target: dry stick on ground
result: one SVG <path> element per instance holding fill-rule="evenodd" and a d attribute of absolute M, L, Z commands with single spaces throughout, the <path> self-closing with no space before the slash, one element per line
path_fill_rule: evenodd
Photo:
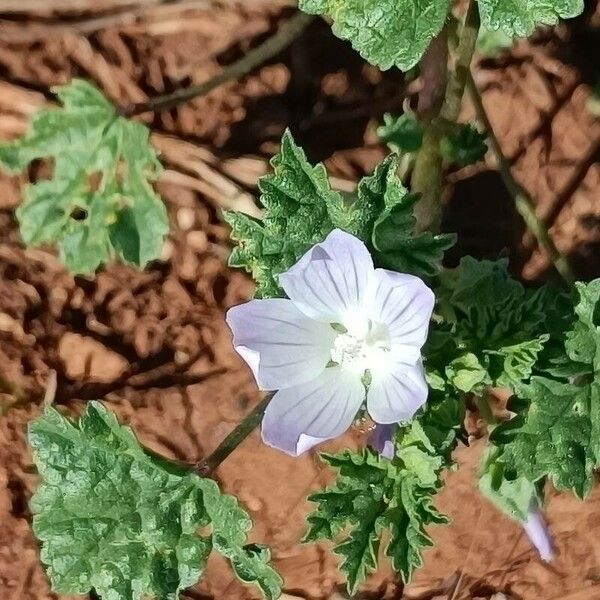
<path fill-rule="evenodd" d="M 188 11 L 207 11 L 217 6 L 232 4 L 237 0 L 179 0 L 174 2 L 155 4 L 127 4 L 118 6 L 119 10 L 98 14 L 97 0 L 87 0 L 89 5 L 87 10 L 96 11 L 92 16 L 69 19 L 59 18 L 34 20 L 35 10 L 29 15 L 32 19 L 25 23 L 9 19 L 0 19 L 0 40 L 17 43 L 29 42 L 76 33 L 89 35 L 98 31 L 113 27 L 128 31 L 143 23 L 145 30 L 152 32 L 152 24 L 164 23 L 166 19 L 177 17 Z M 263 4 L 271 6 L 276 2 L 276 6 L 292 6 L 295 0 L 254 0 L 253 4 L 257 6 Z M 12 10 L 6 10 L 0 0 L 0 14 L 10 13 Z M 245 0 L 244 5 L 247 6 L 249 0 Z M 14 4 L 15 10 L 19 4 Z"/>
<path fill-rule="evenodd" d="M 469 73 L 467 79 L 467 88 L 476 112 L 477 118 L 486 131 L 491 148 L 497 160 L 500 174 L 505 185 L 515 203 L 515 207 L 524 220 L 527 226 L 535 236 L 540 246 L 547 254 L 558 272 L 565 282 L 570 283 L 574 281 L 575 277 L 568 259 L 560 253 L 550 235 L 544 222 L 537 216 L 535 202 L 525 188 L 517 182 L 512 173 L 511 166 L 504 154 L 498 139 L 495 134 L 484 106 L 482 98 L 471 73 Z"/>
<path fill-rule="evenodd" d="M 300 12 L 284 23 L 276 33 L 260 45 L 247 53 L 238 61 L 226 67 L 215 77 L 199 85 L 177 90 L 173 93 L 154 97 L 145 102 L 135 104 L 122 108 L 120 112 L 122 116 L 129 117 L 149 112 L 154 112 L 169 109 L 193 99 L 204 95 L 226 82 L 240 78 L 278 54 L 293 42 L 305 29 L 314 17 Z"/>

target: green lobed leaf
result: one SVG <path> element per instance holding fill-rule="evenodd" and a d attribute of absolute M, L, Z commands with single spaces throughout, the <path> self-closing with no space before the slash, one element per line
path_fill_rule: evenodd
<path fill-rule="evenodd" d="M 560 338 L 565 321 L 554 312 L 562 294 L 546 289 L 526 290 L 522 284 L 509 276 L 506 261 L 480 261 L 466 256 L 456 269 L 444 271 L 438 291 L 439 311 L 443 321 L 434 328 L 433 343 L 427 343 L 425 355 L 437 365 L 437 374 L 443 376 L 460 391 L 480 393 L 485 386 L 493 385 L 515 389 L 529 378 L 552 336 Z M 551 328 L 548 322 L 549 314 L 555 323 Z"/>
<path fill-rule="evenodd" d="M 85 594 L 93 588 L 105 600 L 177 600 L 180 591 L 196 583 L 203 573 L 209 553 L 214 550 L 229 559 L 237 575 L 244 581 L 257 583 L 268 600 L 275 600 L 281 592 L 281 579 L 268 563 L 268 549 L 247 544 L 246 536 L 251 527 L 251 520 L 234 497 L 222 494 L 214 481 L 200 477 L 144 450 L 137 441 L 131 429 L 120 425 L 114 415 L 97 402 L 90 402 L 78 423 L 72 423 L 51 407 L 29 426 L 29 439 L 42 482 L 31 502 L 34 532 L 42 543 L 41 555 L 56 593 Z M 208 533 L 199 533 L 205 527 Z"/>
<path fill-rule="evenodd" d="M 580 497 L 585 497 L 590 491 L 594 483 L 594 468 L 597 463 L 592 435 L 592 423 L 591 386 L 578 386 L 535 376 L 530 383 L 520 389 L 520 398 L 530 403 L 522 425 L 512 432 L 512 439 L 504 447 L 505 459 L 515 472 L 534 483 L 548 476 L 558 489 L 571 490 Z M 506 432 L 502 428 L 495 436 Z"/>
<path fill-rule="evenodd" d="M 518 417 L 497 427 L 491 437 L 491 441 L 501 449 L 502 460 L 516 477 L 524 477 L 530 482 L 535 483 L 549 477 L 558 489 L 571 490 L 580 497 L 586 497 L 595 483 L 595 470 L 600 464 L 600 380 L 598 376 L 600 365 L 600 329 L 597 323 L 600 309 L 600 279 L 587 284 L 577 283 L 579 298 L 575 308 L 576 321 L 565 337 L 566 359 L 573 361 L 572 369 L 564 368 L 565 376 L 554 379 L 539 376 L 533 377 L 528 385 L 521 386 L 519 390 L 519 401 L 525 404 L 525 409 Z M 582 366 L 587 364 L 587 370 L 582 370 Z"/>
<path fill-rule="evenodd" d="M 564 19 L 576 17 L 584 11 L 584 0 L 478 0 L 483 26 L 491 30 L 500 29 L 510 36 L 526 37 L 532 34 L 537 25 L 556 25 L 560 18 Z"/>
<path fill-rule="evenodd" d="M 252 275 L 257 284 L 257 297 L 274 297 L 282 295 L 276 276 L 288 269 L 313 245 L 323 240 L 335 227 L 329 212 L 334 211 L 343 219 L 344 209 L 342 195 L 331 189 L 325 169 L 322 165 L 313 166 L 309 164 L 302 149 L 296 144 L 288 130 L 283 136 L 279 154 L 272 159 L 273 173 L 259 179 L 259 188 L 261 192 L 261 201 L 265 208 L 265 216 L 261 221 L 239 212 L 227 212 L 224 216 L 232 228 L 232 237 L 239 245 L 233 250 L 230 260 L 231 266 L 246 268 Z"/>
<path fill-rule="evenodd" d="M 466 353 L 453 360 L 447 365 L 445 373 L 448 381 L 458 390 L 465 393 L 481 391 L 485 386 L 491 385 L 491 380 L 486 368 L 479 361 L 476 355 L 472 353 Z"/>
<path fill-rule="evenodd" d="M 390 114 L 384 114 L 384 124 L 377 129 L 377 133 L 381 140 L 386 143 L 391 150 L 398 153 L 405 152 L 416 152 L 421 147 L 423 139 L 423 127 L 413 114 L 405 113 L 399 116 L 395 116 Z"/>
<path fill-rule="evenodd" d="M 390 461 L 369 448 L 357 453 L 349 450 L 337 455 L 322 454 L 322 458 L 340 472 L 335 483 L 323 491 L 313 494 L 308 498 L 318 506 L 308 518 L 309 528 L 305 541 L 328 539 L 336 541 L 342 538 L 333 551 L 342 557 L 341 569 L 346 575 L 349 594 L 353 594 L 358 587 L 377 566 L 377 559 L 381 538 L 389 534 L 386 552 L 395 571 L 407 582 L 415 569 L 422 564 L 421 550 L 434 544 L 425 527 L 431 524 L 448 523 L 447 518 L 438 512 L 431 501 L 442 485 L 441 471 L 451 464 L 451 453 L 455 446 L 464 415 L 462 404 L 457 399 L 435 393 L 427 408 L 411 424 L 399 427 L 396 439 L 396 457 Z"/>
<path fill-rule="evenodd" d="M 62 259 L 73 273 L 92 273 L 101 265 L 116 256 L 127 263 L 142 266 L 159 256 L 169 224 L 165 206 L 150 184 L 160 173 L 161 168 L 154 150 L 149 143 L 149 131 L 144 125 L 118 116 L 114 107 L 94 86 L 82 80 L 75 79 L 68 85 L 55 90 L 63 108 L 43 110 L 34 115 L 27 135 L 20 140 L 0 146 L 0 165 L 14 172 L 22 171 L 35 159 L 52 159 L 52 178 L 25 186 L 23 202 L 16 211 L 23 240 L 27 245 L 57 244 Z"/>
<path fill-rule="evenodd" d="M 378 165 L 372 175 L 361 180 L 355 193 L 343 196 L 330 187 L 324 167 L 310 165 L 303 151 L 295 143 L 290 133 L 286 132 L 283 137 L 280 153 L 271 161 L 275 171 L 260 180 L 261 200 L 265 208 L 264 217 L 260 220 L 238 212 L 225 212 L 225 218 L 232 228 L 232 238 L 238 242 L 230 257 L 230 266 L 244 268 L 251 273 L 257 284 L 256 296 L 261 297 L 276 297 L 284 295 L 278 283 L 278 276 L 295 264 L 308 249 L 325 238 L 333 229 L 340 228 L 362 239 L 370 249 L 378 266 L 423 276 L 431 276 L 439 271 L 444 251 L 454 243 L 455 235 L 434 235 L 428 232 L 416 233 L 413 206 L 417 197 L 408 193 L 396 175 L 398 156 L 391 155 Z"/>
<path fill-rule="evenodd" d="M 323 15 L 331 18 L 333 22 L 332 29 L 335 35 L 351 42 L 352 46 L 368 61 L 384 71 L 394 66 L 405 71 L 416 65 L 428 47 L 431 41 L 441 30 L 446 20 L 453 0 L 299 0 L 300 9 L 310 14 Z"/>
<path fill-rule="evenodd" d="M 479 481 L 479 489 L 483 495 L 505 514 L 515 520 L 522 522 L 526 521 L 533 500 L 539 497 L 536 485 L 522 475 L 518 475 L 511 470 L 503 459 L 502 450 L 496 446 L 490 446 L 487 450 L 484 458 L 482 471 Z"/>
<path fill-rule="evenodd" d="M 433 234 L 428 231 L 415 233 L 416 220 L 413 209 L 420 196 L 408 192 L 396 175 L 398 159 L 390 157 L 380 165 L 372 176 L 363 181 L 359 187 L 359 198 L 366 195 L 367 189 L 370 196 L 378 199 L 377 204 L 379 208 L 375 213 L 377 217 L 373 224 L 371 240 L 376 262 L 381 266 L 395 271 L 429 277 L 437 274 L 440 270 L 444 252 L 456 243 L 456 236 L 452 234 Z"/>

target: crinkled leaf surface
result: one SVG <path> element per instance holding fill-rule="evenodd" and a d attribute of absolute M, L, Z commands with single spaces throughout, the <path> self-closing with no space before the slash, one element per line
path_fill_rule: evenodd
<path fill-rule="evenodd" d="M 229 212 L 224 215 L 232 228 L 232 238 L 238 242 L 230 258 L 230 266 L 244 268 L 251 273 L 257 284 L 257 297 L 276 297 L 284 295 L 278 283 L 278 275 L 290 268 L 313 245 L 322 241 L 335 228 L 340 228 L 362 239 L 370 248 L 378 266 L 419 275 L 433 275 L 439 271 L 444 250 L 454 243 L 455 235 L 434 235 L 428 232 L 416 233 L 413 206 L 417 198 L 407 192 L 396 175 L 397 157 L 393 155 L 384 160 L 372 175 L 359 182 L 356 193 L 343 195 L 331 189 L 324 166 L 311 166 L 303 151 L 295 143 L 290 133 L 286 132 L 283 137 L 280 152 L 272 161 L 274 172 L 260 179 L 261 200 L 265 208 L 263 219 L 257 219 L 241 213 Z"/>
<path fill-rule="evenodd" d="M 526 37 L 532 34 L 537 25 L 555 25 L 560 18 L 566 19 L 575 17 L 582 13 L 584 6 L 584 0 L 478 0 L 483 25 L 491 30 L 502 29 L 508 36 L 515 36 Z"/>
<path fill-rule="evenodd" d="M 333 486 L 309 497 L 319 506 L 308 518 L 310 527 L 305 540 L 331 539 L 339 542 L 334 551 L 342 557 L 341 570 L 346 574 L 349 593 L 354 593 L 370 572 L 376 568 L 379 547 L 384 531 L 389 533 L 386 554 L 391 560 L 394 569 L 405 582 L 409 580 L 414 570 L 422 564 L 421 551 L 434 543 L 424 527 L 436 523 L 446 523 L 447 519 L 433 505 L 433 498 L 442 485 L 441 472 L 451 461 L 450 455 L 455 445 L 463 416 L 461 404 L 454 398 L 440 396 L 430 400 L 427 409 L 409 425 L 399 428 L 396 440 L 396 457 L 390 461 L 368 448 L 360 453 L 349 451 L 335 455 L 322 455 L 323 459 L 340 472 Z"/>
<path fill-rule="evenodd" d="M 455 270 L 444 271 L 438 293 L 439 309 L 444 321 L 425 350 L 430 349 L 434 362 L 447 365 L 444 370 L 446 378 L 461 392 L 480 392 L 483 386 L 492 385 L 515 389 L 532 375 L 534 366 L 550 337 L 551 328 L 548 323 L 549 319 L 560 322 L 550 310 L 561 294 L 557 292 L 548 293 L 545 287 L 534 291 L 525 289 L 519 282 L 509 276 L 506 261 L 479 261 L 466 256 Z M 433 342 L 438 344 L 439 348 L 433 348 Z"/>
<path fill-rule="evenodd" d="M 592 435 L 594 415 L 591 404 L 591 386 L 578 386 L 535 376 L 531 382 L 520 390 L 520 398 L 529 401 L 529 406 L 523 424 L 513 432 L 512 440 L 504 447 L 505 460 L 515 472 L 534 483 L 548 475 L 557 488 L 574 492 L 580 497 L 585 497 L 592 488 L 594 481 L 594 469 L 597 463 Z M 504 429 L 495 435 L 505 434 Z M 594 429 L 599 430 L 596 422 Z"/>
<path fill-rule="evenodd" d="M 380 165 L 372 176 L 363 180 L 358 189 L 359 197 L 378 199 L 379 208 L 375 213 L 377 217 L 373 224 L 371 241 L 377 263 L 382 267 L 404 273 L 410 273 L 421 276 L 433 276 L 439 272 L 444 252 L 456 242 L 456 236 L 451 234 L 433 234 L 428 231 L 415 233 L 416 221 L 413 208 L 420 196 L 408 192 L 396 175 L 397 161 L 395 157 L 390 157 Z"/>
<path fill-rule="evenodd" d="M 353 46 L 366 60 L 384 70 L 395 66 L 405 71 L 416 65 L 431 41 L 441 30 L 446 20 L 452 0 L 299 0 L 299 7 L 307 13 L 327 16 L 333 20 L 332 28 L 335 35 L 350 42 Z"/>
<path fill-rule="evenodd" d="M 268 548 L 246 543 L 252 521 L 233 496 L 222 494 L 213 480 L 199 477 L 143 450 L 129 428 L 119 425 L 115 417 L 98 402 L 92 402 L 75 425 L 51 407 L 29 427 L 29 439 L 42 482 L 31 502 L 34 515 L 33 529 L 42 544 L 42 560 L 46 565 L 54 590 L 66 594 L 84 594 L 94 588 L 104 600 L 176 600 L 181 590 L 194 584 L 202 574 L 211 549 L 228 558 L 238 576 L 244 581 L 257 584 L 268 600 L 278 598 L 282 580 L 269 564 Z"/>
<path fill-rule="evenodd" d="M 536 485 L 524 476 L 515 474 L 504 462 L 501 449 L 492 445 L 487 451 L 481 475 L 479 481 L 479 488 L 481 492 L 485 496 L 503 512 L 510 517 L 518 521 L 523 522 L 527 519 L 530 508 L 532 504 L 532 500 L 538 497 Z"/>
<path fill-rule="evenodd" d="M 282 295 L 276 276 L 288 269 L 313 245 L 323 240 L 334 227 L 329 211 L 343 212 L 343 200 L 341 195 L 330 188 L 324 165 L 311 166 L 302 149 L 296 145 L 290 133 L 286 132 L 282 139 L 280 152 L 271 162 L 274 172 L 258 180 L 261 193 L 261 201 L 265 208 L 264 218 L 260 220 L 238 212 L 228 212 L 224 216 L 232 228 L 232 238 L 239 243 L 232 253 L 230 260 L 231 266 L 246 268 L 252 275 L 257 284 L 257 297 L 272 297 Z"/>
<path fill-rule="evenodd" d="M 575 363 L 573 370 L 579 375 L 553 379 L 541 376 L 533 377 L 530 383 L 519 388 L 519 399 L 527 405 L 519 416 L 495 429 L 490 440 L 501 449 L 503 461 L 516 477 L 525 477 L 533 484 L 548 476 L 557 488 L 575 492 L 580 497 L 585 497 L 591 490 L 595 482 L 594 471 L 600 463 L 600 346 L 600 332 L 598 317 L 600 313 L 600 279 L 587 284 L 577 284 L 579 299 L 575 308 L 576 320 L 571 331 L 566 333 L 566 357 Z M 580 368 L 587 363 L 587 371 Z"/>
<path fill-rule="evenodd" d="M 47 243 L 57 244 L 62 259 L 73 273 L 91 273 L 115 256 L 126 262 L 140 266 L 159 256 L 169 223 L 165 206 L 150 184 L 159 175 L 161 167 L 149 140 L 149 131 L 144 125 L 118 116 L 113 105 L 91 84 L 77 79 L 56 91 L 63 108 L 42 110 L 34 116 L 26 136 L 12 143 L 0 146 L 0 165 L 14 172 L 20 171 L 37 159 L 49 159 L 53 162 L 51 178 L 25 187 L 23 202 L 16 211 L 24 243 L 31 245 Z"/>

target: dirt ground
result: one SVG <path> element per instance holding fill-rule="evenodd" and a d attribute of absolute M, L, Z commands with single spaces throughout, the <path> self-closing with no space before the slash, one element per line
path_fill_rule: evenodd
<path fill-rule="evenodd" d="M 227 269 L 228 231 L 219 217 L 222 207 L 254 208 L 256 176 L 264 172 L 284 127 L 289 126 L 312 160 L 325 160 L 338 188 L 347 189 L 386 154 L 374 133 L 384 111 L 399 111 L 410 88 L 398 73 L 380 74 L 334 37 L 324 23 L 316 21 L 290 49 L 243 80 L 215 89 L 211 94 L 148 120 L 167 170 L 157 186 L 168 205 L 173 228 L 161 259 L 142 272 L 110 265 L 94 279 L 70 277 L 49 249 L 23 249 L 12 213 L 19 200 L 20 186 L 37 172 L 11 178 L 0 175 L 0 400 L 4 415 L 0 417 L 0 599 L 5 600 L 45 600 L 54 598 L 38 559 L 38 546 L 30 531 L 28 501 L 37 481 L 25 440 L 25 424 L 40 411 L 45 389 L 56 380 L 56 401 L 76 414 L 87 400 L 100 397 L 135 428 L 144 444 L 169 456 L 189 462 L 207 455 L 259 399 L 247 369 L 233 351 L 222 315 L 228 307 L 252 296 L 252 284 L 243 274 Z M 29 115 L 49 101 L 48 88 L 80 75 L 98 83 L 114 101 L 125 104 L 184 85 L 202 82 L 266 37 L 292 11 L 285 1 L 259 0 L 237 4 L 190 0 L 173 4 L 157 2 L 72 2 L 81 12 L 30 13 L 9 0 L 0 3 L 0 140 L 22 135 Z M 493 123 L 519 180 L 530 190 L 560 249 L 570 256 L 582 279 L 600 275 L 600 124 L 585 109 L 591 88 L 600 78 L 600 9 L 590 2 L 585 18 L 544 33 L 495 59 L 480 60 L 475 72 Z M 483 439 L 457 451 L 458 471 L 450 473 L 438 506 L 454 520 L 451 526 L 431 529 L 437 546 L 425 553 L 425 565 L 405 589 L 384 568 L 367 586 L 364 597 L 409 599 L 600 600 L 600 493 L 584 504 L 566 495 L 550 494 L 548 518 L 556 537 L 559 558 L 549 566 L 539 561 L 518 526 L 503 517 L 477 495 L 476 475 Z M 313 453 L 295 460 L 262 445 L 256 431 L 216 473 L 224 489 L 237 495 L 254 517 L 256 539 L 271 544 L 289 596 L 316 599 L 343 598 L 335 561 L 327 547 L 302 545 L 307 491 L 324 486 L 330 474 Z M 464 253 L 490 258 L 506 252 L 526 281 L 552 277 L 548 262 L 525 231 L 491 163 L 451 173 L 443 227 L 459 233 L 459 244 L 448 260 L 453 263 Z M 186 598 L 255 598 L 254 592 L 239 585 L 220 560 L 214 560 L 200 585 L 182 595 Z M 330 447 L 358 442 L 365 434 L 357 430 Z"/>

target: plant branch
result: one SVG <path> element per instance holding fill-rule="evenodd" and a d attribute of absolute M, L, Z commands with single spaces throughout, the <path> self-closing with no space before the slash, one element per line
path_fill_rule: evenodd
<path fill-rule="evenodd" d="M 276 33 L 261 44 L 248 52 L 238 61 L 224 68 L 219 74 L 200 85 L 179 89 L 169 94 L 157 96 L 141 103 L 137 103 L 123 108 L 119 111 L 122 116 L 130 117 L 148 112 L 155 112 L 169 109 L 197 97 L 203 96 L 226 82 L 240 78 L 278 54 L 293 42 L 304 30 L 315 17 L 299 12 L 282 25 Z"/>
<path fill-rule="evenodd" d="M 463 23 L 460 29 L 458 44 L 453 52 L 455 56 L 453 69 L 449 72 L 448 65 L 451 30 L 456 22 L 450 22 L 431 45 L 421 64 L 423 84 L 419 99 L 418 111 L 425 122 L 425 128 L 422 146 L 417 155 L 412 178 L 412 190 L 421 194 L 421 198 L 415 207 L 415 214 L 418 230 L 438 230 L 441 222 L 441 202 L 443 170 L 443 160 L 440 149 L 440 144 L 448 122 L 453 123 L 458 119 L 470 66 L 475 49 L 480 24 L 478 7 L 475 0 L 471 0 Z"/>
<path fill-rule="evenodd" d="M 444 102 L 448 73 L 448 31 L 445 27 L 438 37 L 432 41 L 420 64 L 421 69 L 422 87 L 419 96 L 417 111 L 424 124 L 423 142 L 416 156 L 411 179 L 412 191 L 422 195 L 414 210 L 417 231 L 429 230 L 436 231 L 441 223 L 441 210 L 440 199 L 442 188 L 442 173 L 443 165 L 440 150 L 441 137 L 435 126 L 435 120 L 439 115 Z"/>
<path fill-rule="evenodd" d="M 471 0 L 460 33 L 459 42 L 455 52 L 454 68 L 447 87 L 445 102 L 441 113 L 443 117 L 449 121 L 456 122 L 459 116 L 467 80 L 479 33 L 480 23 L 479 9 L 475 0 Z"/>
<path fill-rule="evenodd" d="M 267 406 L 275 394 L 275 392 L 269 392 L 263 399 L 230 433 L 209 456 L 201 460 L 193 466 L 193 471 L 201 476 L 206 476 L 213 472 L 253 431 L 261 422 Z"/>
<path fill-rule="evenodd" d="M 550 235 L 544 222 L 537 216 L 535 202 L 528 192 L 513 176 L 510 163 L 504 154 L 501 146 L 492 126 L 484 106 L 482 98 L 471 73 L 468 73 L 467 82 L 467 88 L 474 106 L 479 121 L 485 129 L 493 152 L 497 160 L 500 174 L 505 185 L 513 199 L 517 210 L 524 220 L 527 226 L 535 236 L 540 246 L 547 254 L 558 272 L 565 282 L 570 283 L 574 281 L 575 277 L 568 259 L 560 253 Z"/>

